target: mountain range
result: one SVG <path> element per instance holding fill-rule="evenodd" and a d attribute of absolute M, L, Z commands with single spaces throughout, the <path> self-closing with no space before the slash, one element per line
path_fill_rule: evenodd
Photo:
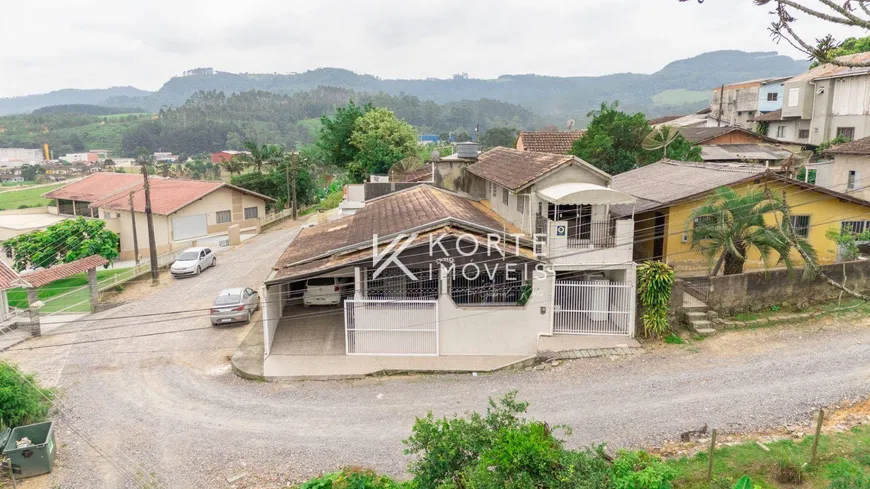
<path fill-rule="evenodd" d="M 131 87 L 116 87 L 105 89 L 65 89 L 43 94 L 6 98 L 0 98 L 0 115 L 31 112 L 46 106 L 84 104 L 143 109 L 154 113 L 165 107 L 182 105 L 195 92 L 214 90 L 228 94 L 254 90 L 289 94 L 325 86 L 347 88 L 358 92 L 383 93 L 394 95 L 407 94 L 440 103 L 482 99 L 493 99 L 521 105 L 554 122 L 575 118 L 580 121 L 602 102 L 618 100 L 623 110 L 644 112 L 650 117 L 672 113 L 686 113 L 706 106 L 709 102 L 711 89 L 721 84 L 766 77 L 795 75 L 806 70 L 809 63 L 771 52 L 748 52 L 727 50 L 706 53 L 690 58 L 671 62 L 654 74 L 623 73 L 600 76 L 561 77 L 530 74 L 503 75 L 493 79 L 474 79 L 460 73 L 448 79 L 384 79 L 339 68 L 321 68 L 294 74 L 262 74 L 232 73 L 208 70 L 193 70 L 185 76 L 173 77 L 158 90 L 151 92 Z"/>

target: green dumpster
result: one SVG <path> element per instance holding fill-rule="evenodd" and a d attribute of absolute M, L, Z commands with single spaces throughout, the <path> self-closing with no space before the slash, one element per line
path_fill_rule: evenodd
<path fill-rule="evenodd" d="M 17 478 L 25 478 L 45 474 L 51 472 L 56 453 L 56 446 L 52 421 L 13 428 L 6 441 L 2 453 L 9 458 L 12 465 L 12 469 Z M 30 441 L 29 446 L 18 447 L 17 442 L 27 437 Z"/>

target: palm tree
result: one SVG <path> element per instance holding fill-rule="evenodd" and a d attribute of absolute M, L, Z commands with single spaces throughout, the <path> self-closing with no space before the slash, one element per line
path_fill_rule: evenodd
<path fill-rule="evenodd" d="M 283 148 L 278 146 L 265 144 L 261 145 L 252 141 L 246 141 L 243 146 L 250 152 L 250 155 L 240 155 L 240 159 L 249 165 L 255 167 L 258 173 L 262 173 L 262 166 L 276 163 L 282 159 L 284 154 Z"/>
<path fill-rule="evenodd" d="M 691 234 L 691 248 L 703 254 L 711 263 L 717 261 L 711 275 L 716 275 L 720 267 L 724 264 L 724 275 L 742 274 L 748 251 L 755 249 L 767 268 L 774 253 L 778 254 L 776 264 L 783 263 L 790 271 L 795 267 L 791 256 L 792 246 L 788 236 L 790 223 L 783 222 L 777 225 L 772 225 L 765 221 L 765 215 L 772 215 L 776 217 L 777 222 L 782 221 L 783 210 L 787 210 L 782 200 L 757 189 L 742 195 L 728 187 L 720 187 L 699 207 L 693 211 L 686 225 L 693 223 Z M 810 244 L 804 239 L 799 239 L 797 244 L 814 260 L 815 252 Z M 805 267 L 804 274 L 808 273 L 810 267 Z"/>

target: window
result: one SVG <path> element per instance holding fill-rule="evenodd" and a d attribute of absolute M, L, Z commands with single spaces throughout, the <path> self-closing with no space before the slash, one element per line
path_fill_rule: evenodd
<path fill-rule="evenodd" d="M 857 182 L 859 180 L 858 176 L 858 172 L 854 170 L 850 170 L 848 173 L 846 190 L 855 190 Z"/>
<path fill-rule="evenodd" d="M 231 211 L 227 210 L 223 211 L 220 211 L 216 212 L 216 223 L 218 224 L 231 222 Z"/>
<path fill-rule="evenodd" d="M 774 92 L 770 92 L 772 93 L 767 93 L 767 101 L 774 101 L 774 102 L 778 100 L 778 93 Z"/>
<path fill-rule="evenodd" d="M 495 183 L 491 183 L 491 188 L 492 196 L 495 197 L 497 196 L 497 187 Z"/>
<path fill-rule="evenodd" d="M 798 139 L 808 139 L 810 134 L 810 133 L 809 129 L 800 129 L 798 133 Z"/>
<path fill-rule="evenodd" d="M 791 217 L 791 225 L 796 235 L 803 238 L 807 238 L 809 231 L 810 216 L 806 215 L 795 215 Z"/>
<path fill-rule="evenodd" d="M 256 207 L 246 207 L 248 208 L 244 208 L 244 218 L 247 219 L 253 219 L 258 218 L 258 208 Z"/>
<path fill-rule="evenodd" d="M 503 188 L 502 191 L 502 199 L 503 205 L 508 205 L 509 203 L 509 193 L 507 189 Z"/>
<path fill-rule="evenodd" d="M 800 88 L 790 88 L 788 94 L 788 107 L 797 107 L 799 104 Z"/>
<path fill-rule="evenodd" d="M 836 136 L 844 136 L 850 140 L 854 140 L 855 128 L 853 127 L 838 127 L 836 131 Z"/>
<path fill-rule="evenodd" d="M 439 286 L 438 268 L 427 269 L 409 268 L 418 280 L 413 280 L 397 267 L 388 267 L 380 272 L 376 278 L 374 276 L 376 269 L 366 269 L 365 295 L 367 299 L 384 300 L 401 300 L 405 299 L 428 300 L 437 299 Z"/>
<path fill-rule="evenodd" d="M 519 305 L 523 296 L 529 285 L 528 281 L 524 280 L 521 271 L 506 273 L 506 270 L 501 269 L 492 274 L 482 273 L 472 281 L 461 273 L 457 273 L 450 280 L 450 294 L 455 304 L 462 306 L 478 306 L 485 305 L 494 306 Z"/>
<path fill-rule="evenodd" d="M 526 201 L 526 196 L 524 195 L 517 195 L 517 210 L 520 214 L 524 214 L 525 203 Z"/>
<path fill-rule="evenodd" d="M 859 234 L 865 231 L 870 230 L 870 221 L 843 221 L 841 224 L 841 231 L 851 231 L 852 233 Z"/>
<path fill-rule="evenodd" d="M 776 137 L 781 138 L 785 137 L 785 134 L 786 126 L 782 125 L 778 125 L 777 128 Z"/>
<path fill-rule="evenodd" d="M 754 111 L 748 111 L 747 114 L 748 118 L 750 118 L 754 117 L 755 113 Z"/>

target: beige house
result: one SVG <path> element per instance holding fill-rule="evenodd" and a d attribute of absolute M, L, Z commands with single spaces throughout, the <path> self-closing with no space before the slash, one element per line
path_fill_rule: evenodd
<path fill-rule="evenodd" d="M 219 181 L 206 181 L 150 177 L 150 185 L 155 241 L 158 255 L 189 246 L 193 239 L 226 233 L 230 225 L 239 225 L 241 229 L 249 229 L 259 232 L 259 220 L 265 216 L 266 203 L 274 201 L 269 197 Z M 148 255 L 149 247 L 142 176 L 108 173 L 98 173 L 48 193 L 44 197 L 57 199 L 60 215 L 82 215 L 105 220 L 108 228 L 120 235 L 119 261 L 134 259 L 133 228 L 134 218 L 140 258 Z"/>
<path fill-rule="evenodd" d="M 870 201 L 870 185 L 867 180 L 870 176 L 870 136 L 859 140 L 837 145 L 823 152 L 825 156 L 833 157 L 833 161 L 824 165 L 807 165 L 812 168 L 807 176 L 814 177 L 817 185 Z"/>

